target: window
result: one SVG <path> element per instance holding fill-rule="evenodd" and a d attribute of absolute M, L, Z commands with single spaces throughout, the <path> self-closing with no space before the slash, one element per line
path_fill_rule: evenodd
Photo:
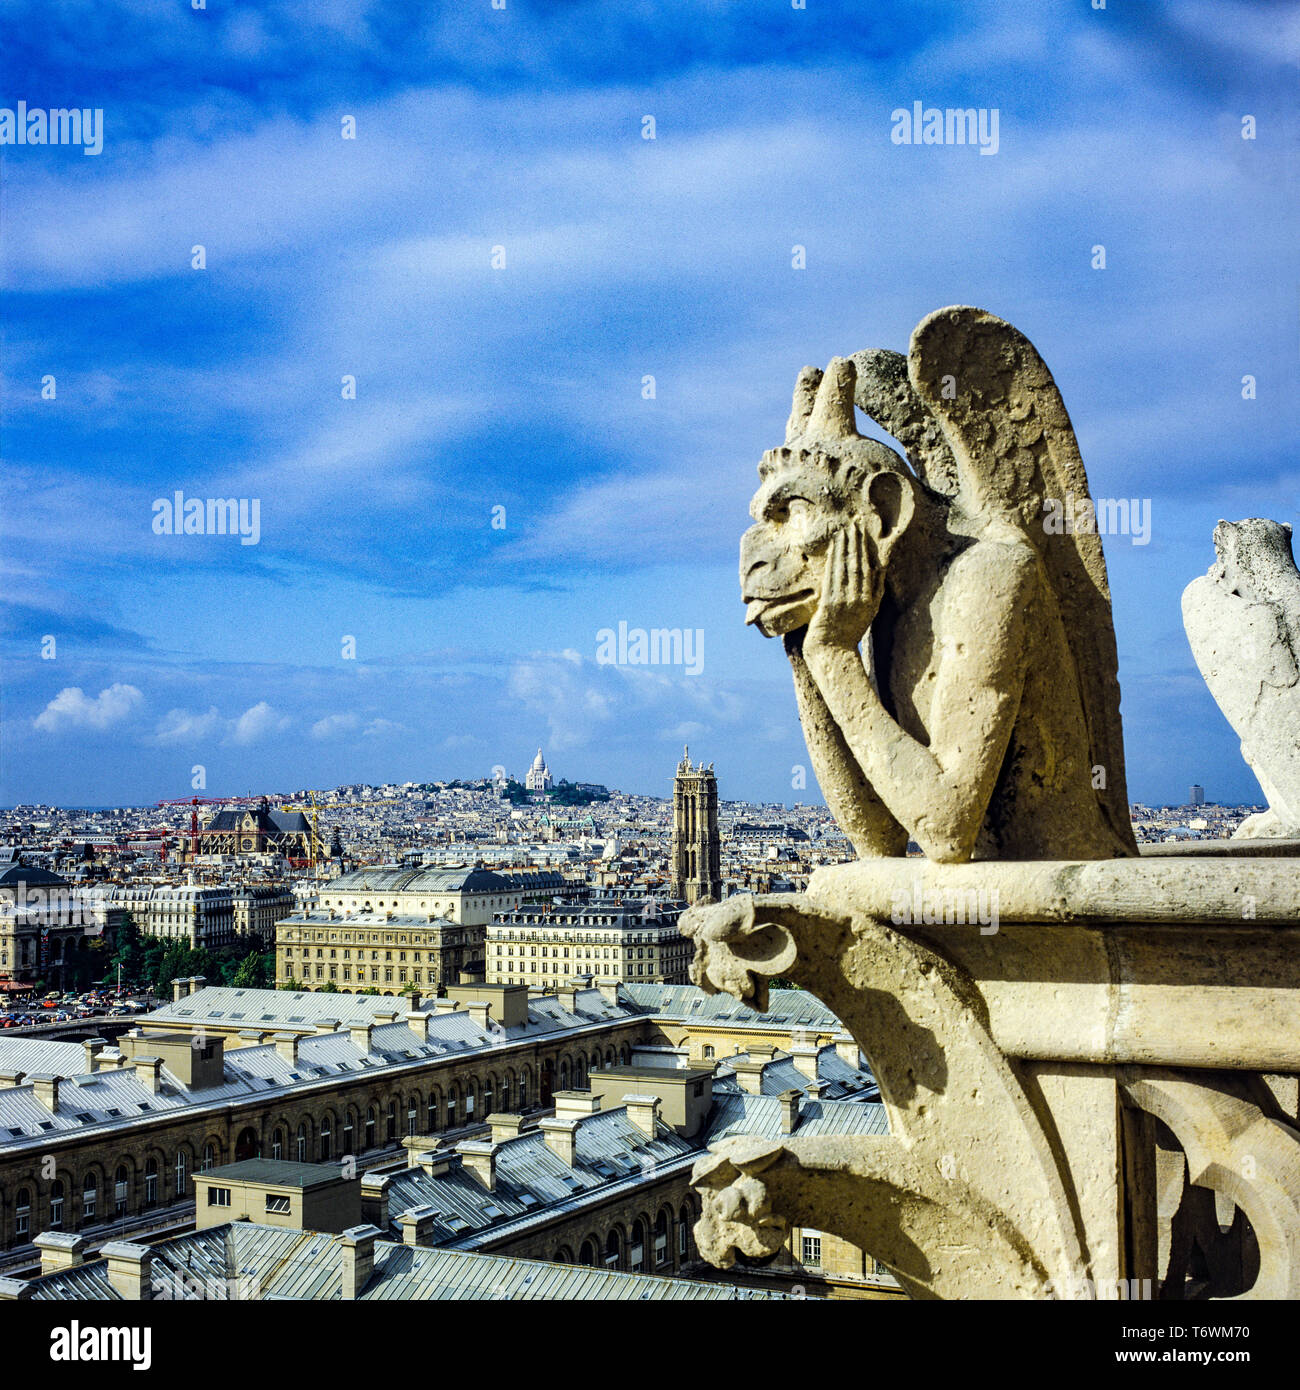
<path fill-rule="evenodd" d="M 328 1161 L 331 1156 L 331 1145 L 332 1131 L 328 1117 L 321 1121 L 320 1136 L 320 1155 L 322 1163 Z"/>
<path fill-rule="evenodd" d="M 15 1201 L 15 1234 L 20 1237 L 29 1235 L 30 1215 L 30 1193 L 28 1189 L 24 1188 L 18 1191 Z"/>
<path fill-rule="evenodd" d="M 207 1202 L 208 1206 L 229 1207 L 231 1203 L 231 1192 L 229 1188 L 208 1186 Z"/>
<path fill-rule="evenodd" d="M 158 1196 L 158 1165 L 156 1159 L 150 1158 L 146 1162 L 145 1179 L 145 1201 L 147 1205 L 157 1204 Z"/>
<path fill-rule="evenodd" d="M 82 1208 L 84 1221 L 91 1221 L 95 1218 L 97 1206 L 97 1186 L 94 1177 L 87 1177 L 84 1181 L 83 1199 Z"/>
<path fill-rule="evenodd" d="M 125 1165 L 119 1165 L 116 1171 L 114 1187 L 115 1215 L 119 1217 L 125 1215 L 128 1203 L 129 1183 L 129 1173 Z"/>
<path fill-rule="evenodd" d="M 271 1156 L 273 1160 L 281 1160 L 283 1156 L 283 1133 L 277 1128 L 273 1133 L 271 1148 Z"/>
<path fill-rule="evenodd" d="M 290 1213 L 290 1198 L 286 1195 L 267 1194 L 265 1201 L 265 1209 L 268 1213 L 285 1214 Z"/>
<path fill-rule="evenodd" d="M 413 1096 L 408 1103 L 407 1122 L 407 1131 L 409 1136 L 413 1136 L 417 1133 L 418 1123 L 418 1098 Z"/>
<path fill-rule="evenodd" d="M 50 1192 L 49 1229 L 54 1230 L 61 1229 L 63 1222 L 64 1196 L 64 1186 L 61 1180 L 56 1180 L 52 1183 Z"/>
<path fill-rule="evenodd" d="M 376 1116 L 375 1110 L 373 1106 L 368 1108 L 365 1129 L 365 1146 L 367 1150 L 375 1148 L 375 1138 Z"/>
<path fill-rule="evenodd" d="M 306 1129 L 304 1124 L 299 1125 L 296 1137 L 296 1157 L 299 1162 L 305 1162 L 307 1155 L 307 1138 Z"/>
<path fill-rule="evenodd" d="M 185 1150 L 178 1150 L 175 1161 L 175 1189 L 177 1198 L 184 1196 L 187 1189 L 187 1164 Z"/>
<path fill-rule="evenodd" d="M 391 1099 L 387 1107 L 386 1122 L 386 1140 L 391 1143 L 396 1137 L 396 1102 Z"/>
<path fill-rule="evenodd" d="M 216 1154 L 214 1145 L 209 1143 L 204 1146 L 200 1172 L 207 1172 L 216 1166 Z"/>
<path fill-rule="evenodd" d="M 820 1267 L 821 1261 L 821 1237 L 819 1233 L 803 1233 L 801 1245 L 801 1260 L 804 1265 L 816 1267 Z"/>

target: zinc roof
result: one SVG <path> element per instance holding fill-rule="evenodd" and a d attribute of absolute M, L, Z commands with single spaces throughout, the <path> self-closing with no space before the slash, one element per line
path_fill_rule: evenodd
<path fill-rule="evenodd" d="M 636 1274 L 443 1249 L 416 1248 L 377 1239 L 374 1249 L 374 1271 L 359 1295 L 362 1300 L 448 1300 L 497 1298 L 507 1300 L 687 1300 L 785 1299 L 781 1293 L 685 1279 Z M 179 1236 L 155 1247 L 150 1277 L 157 1297 L 188 1300 L 271 1299 L 336 1301 L 342 1299 L 342 1245 L 338 1236 L 279 1229 L 241 1222 Z M 33 1280 L 35 1300 L 124 1301 L 108 1281 L 106 1260 L 100 1260 Z"/>

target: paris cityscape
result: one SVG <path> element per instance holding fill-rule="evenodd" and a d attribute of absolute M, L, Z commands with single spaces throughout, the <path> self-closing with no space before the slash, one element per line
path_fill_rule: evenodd
<path fill-rule="evenodd" d="M 0 111 L 0 659 L 0 1304 L 15 1364 L 191 1374 L 198 1346 L 222 1372 L 376 1369 L 377 1344 L 444 1374 L 487 1369 L 474 1321 L 410 1321 L 418 1303 L 499 1304 L 516 1343 L 551 1350 L 556 1304 L 639 1371 L 647 1301 L 725 1359 L 776 1343 L 796 1375 L 813 1327 L 922 1336 L 936 1374 L 967 1374 L 975 1339 L 1085 1368 L 1293 1360 L 1284 1306 L 1300 1298 L 1300 571 L 1295 564 L 1300 0 L 986 0 L 567 0 L 257 0 L 3 0 Z M 1023 1309 L 1059 1304 L 1050 1347 Z"/>

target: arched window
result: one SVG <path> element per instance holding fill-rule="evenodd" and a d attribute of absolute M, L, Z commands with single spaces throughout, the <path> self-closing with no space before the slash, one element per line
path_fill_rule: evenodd
<path fill-rule="evenodd" d="M 397 1135 L 396 1101 L 391 1099 L 388 1103 L 386 1114 L 386 1141 L 390 1143 L 396 1139 Z"/>
<path fill-rule="evenodd" d="M 633 1222 L 629 1252 L 629 1268 L 634 1273 L 643 1273 L 645 1268 L 645 1223 L 639 1218 Z"/>
<path fill-rule="evenodd" d="M 320 1157 L 322 1162 L 328 1162 L 331 1156 L 331 1148 L 332 1132 L 330 1118 L 327 1116 L 322 1119 L 320 1127 Z"/>
<path fill-rule="evenodd" d="M 129 1195 L 129 1171 L 125 1165 L 118 1165 L 115 1175 L 114 1193 L 115 1205 L 115 1215 L 120 1217 L 126 1214 Z"/>
<path fill-rule="evenodd" d="M 216 1166 L 216 1153 L 215 1146 L 210 1142 L 204 1145 L 200 1171 L 206 1173 Z"/>
<path fill-rule="evenodd" d="M 175 1161 L 175 1192 L 178 1199 L 186 1195 L 187 1187 L 187 1163 L 186 1154 L 183 1149 L 179 1149 L 176 1154 Z"/>
<path fill-rule="evenodd" d="M 446 1124 L 447 1128 L 454 1128 L 456 1124 L 457 1097 L 454 1089 L 449 1092 L 446 1103 Z"/>
<path fill-rule="evenodd" d="M 341 1152 L 345 1155 L 352 1154 L 354 1128 L 352 1112 L 350 1107 L 345 1110 L 343 1127 L 342 1148 Z"/>
<path fill-rule="evenodd" d="M 64 1185 L 61 1180 L 56 1179 L 51 1183 L 49 1205 L 49 1218 L 48 1229 L 53 1230 L 62 1229 L 64 1209 Z"/>
<path fill-rule="evenodd" d="M 529 1104 L 530 1082 L 530 1074 L 526 1067 L 519 1077 L 518 1088 L 517 1106 L 521 1111 Z"/>
<path fill-rule="evenodd" d="M 146 1162 L 145 1169 L 145 1204 L 150 1207 L 158 1202 L 158 1191 L 159 1177 L 157 1159 L 151 1156 Z"/>
<path fill-rule="evenodd" d="M 96 1178 L 89 1173 L 83 1180 L 82 1216 L 83 1222 L 90 1222 L 94 1220 L 97 1212 L 97 1199 L 98 1195 Z"/>
<path fill-rule="evenodd" d="M 419 1096 L 414 1094 L 408 1098 L 407 1121 L 407 1136 L 415 1136 L 418 1130 L 419 1110 Z"/>
<path fill-rule="evenodd" d="M 666 1211 L 661 1208 L 656 1219 L 654 1229 L 654 1258 L 656 1268 L 668 1263 L 670 1257 L 669 1248 L 669 1223 Z"/>
<path fill-rule="evenodd" d="M 284 1156 L 284 1137 L 282 1129 L 276 1128 L 273 1132 L 271 1146 L 271 1156 L 273 1160 L 282 1160 Z"/>
<path fill-rule="evenodd" d="M 16 1194 L 15 1203 L 15 1235 L 19 1237 L 27 1237 L 30 1232 L 30 1190 L 26 1188 L 20 1188 Z"/>
<path fill-rule="evenodd" d="M 604 1263 L 607 1268 L 617 1269 L 619 1265 L 620 1251 L 618 1234 L 616 1230 L 611 1229 L 606 1238 Z"/>
<path fill-rule="evenodd" d="M 307 1156 L 307 1147 L 308 1141 L 305 1123 L 300 1123 L 296 1136 L 296 1154 L 298 1162 L 306 1162 Z"/>
<path fill-rule="evenodd" d="M 493 1113 L 494 1083 L 493 1078 L 490 1076 L 484 1080 L 483 1087 L 483 1113 L 485 1118 Z"/>
<path fill-rule="evenodd" d="M 464 1121 L 467 1125 L 473 1121 L 475 1113 L 476 1087 L 473 1081 L 466 1084 L 464 1103 Z"/>
<path fill-rule="evenodd" d="M 680 1260 L 684 1260 L 688 1257 L 690 1232 L 692 1221 L 690 1209 L 684 1206 L 678 1214 L 678 1254 Z"/>
<path fill-rule="evenodd" d="M 597 1260 L 597 1246 L 595 1241 L 589 1238 L 582 1243 L 578 1260 L 579 1265 L 586 1267 L 595 1267 Z"/>
<path fill-rule="evenodd" d="M 703 1055 L 705 1059 L 715 1059 L 716 1053 L 714 1046 L 710 1045 L 706 1045 L 703 1050 Z"/>
<path fill-rule="evenodd" d="M 376 1112 L 374 1106 L 368 1107 L 365 1128 L 365 1146 L 367 1150 L 375 1148 L 376 1130 Z"/>

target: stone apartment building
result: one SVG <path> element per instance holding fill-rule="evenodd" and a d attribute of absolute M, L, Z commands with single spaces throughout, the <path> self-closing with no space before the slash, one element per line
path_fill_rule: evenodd
<path fill-rule="evenodd" d="M 577 973 L 601 980 L 686 984 L 688 980 L 693 944 L 677 930 L 683 903 L 631 898 L 596 898 L 589 901 L 527 906 L 496 914 L 486 933 L 486 980 L 493 982 L 527 985 L 532 988 L 553 988 Z"/>
<path fill-rule="evenodd" d="M 507 875 L 476 867 L 390 867 L 358 869 L 338 877 L 322 889 L 315 907 L 284 916 L 276 925 L 276 984 L 294 984 L 304 989 L 321 989 L 330 981 L 340 990 L 372 988 L 393 996 L 419 987 L 429 990 L 460 980 L 462 973 L 482 972 L 486 928 L 494 913 L 516 907 L 553 887 L 550 881 Z"/>
<path fill-rule="evenodd" d="M 6 865 L 0 873 L 0 1002 L 8 997 L 19 999 L 31 994 L 39 980 L 51 988 L 63 988 L 75 978 L 86 976 L 90 943 L 107 935 L 110 940 L 123 916 L 121 909 L 105 903 L 56 872 L 18 862 Z"/>

